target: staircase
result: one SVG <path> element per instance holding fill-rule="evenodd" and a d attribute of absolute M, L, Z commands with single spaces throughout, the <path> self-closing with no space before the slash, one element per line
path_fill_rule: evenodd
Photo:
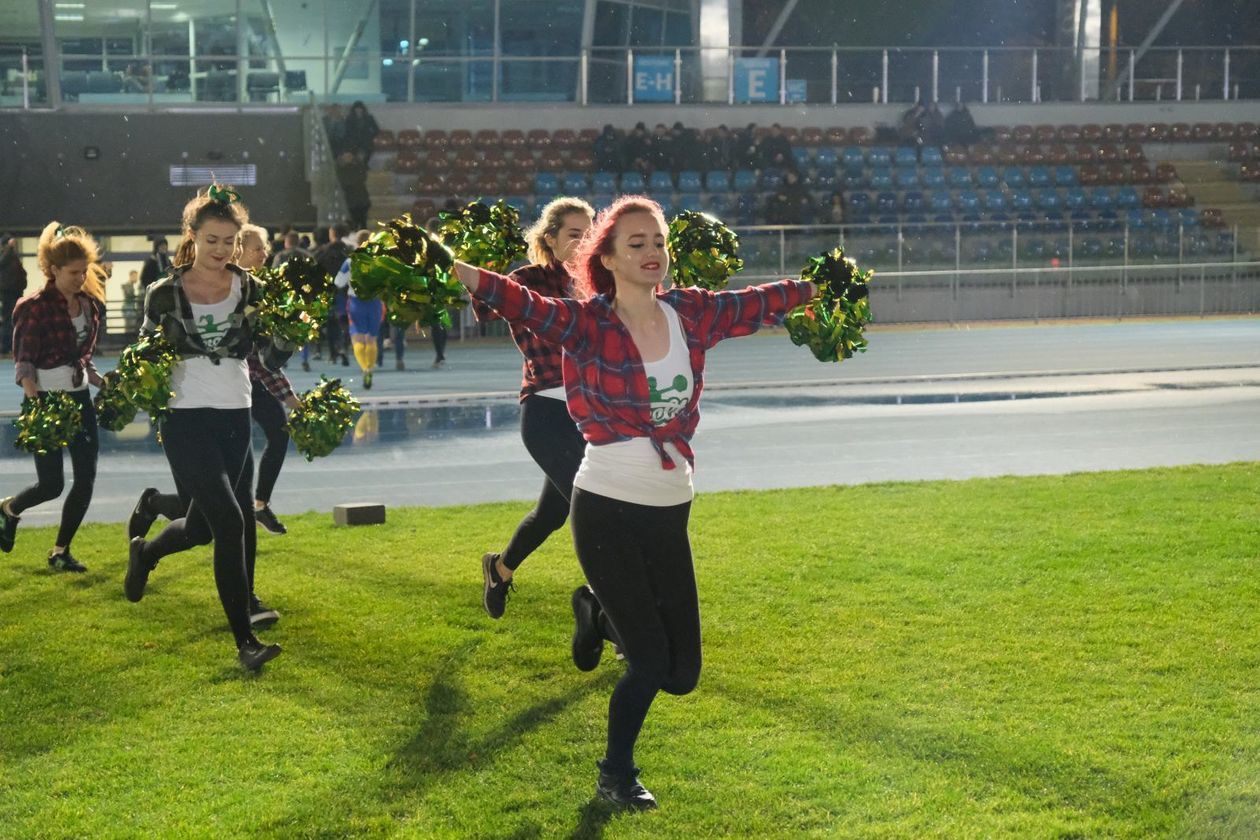
<path fill-rule="evenodd" d="M 1172 161 L 1189 195 L 1193 197 L 1198 208 L 1218 208 L 1227 226 L 1238 225 L 1238 246 L 1240 251 L 1260 252 L 1260 203 L 1255 186 L 1239 181 L 1235 165 L 1201 160 Z"/>

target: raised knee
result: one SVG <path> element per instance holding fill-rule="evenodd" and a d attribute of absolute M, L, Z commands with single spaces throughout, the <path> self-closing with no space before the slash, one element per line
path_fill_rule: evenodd
<path fill-rule="evenodd" d="M 691 693 L 697 686 L 700 674 L 700 668 L 698 663 L 696 666 L 674 671 L 662 685 L 662 690 L 672 695 L 681 696 Z"/>

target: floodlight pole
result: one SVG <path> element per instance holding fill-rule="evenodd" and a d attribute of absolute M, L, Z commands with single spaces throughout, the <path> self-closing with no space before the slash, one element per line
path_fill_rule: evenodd
<path fill-rule="evenodd" d="M 1135 52 L 1131 53 L 1129 65 L 1125 75 L 1133 74 L 1136 63 L 1142 58 L 1185 0 L 1172 0 L 1163 14 L 1148 33 Z M 1117 83 L 1110 92 L 1110 97 L 1118 100 L 1120 87 Z"/>
<path fill-rule="evenodd" d="M 338 61 L 334 71 L 332 82 L 329 86 L 329 93 L 334 94 L 338 93 L 340 84 L 348 68 L 351 56 L 359 41 L 376 6 L 377 0 L 367 0 L 366 6 L 362 15 L 356 24 Z"/>

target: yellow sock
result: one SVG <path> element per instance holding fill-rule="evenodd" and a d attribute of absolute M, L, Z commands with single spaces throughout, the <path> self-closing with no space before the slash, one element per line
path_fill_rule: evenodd
<path fill-rule="evenodd" d="M 353 352 L 357 362 L 361 368 L 365 373 L 371 370 L 375 364 L 375 341 L 370 342 L 356 337 L 352 341 Z"/>

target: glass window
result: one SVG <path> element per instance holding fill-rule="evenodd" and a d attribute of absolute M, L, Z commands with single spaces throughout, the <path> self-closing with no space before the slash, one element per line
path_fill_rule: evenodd
<path fill-rule="evenodd" d="M 490 55 L 493 51 L 493 0 L 418 0 L 416 11 L 416 45 L 418 55 Z"/>
<path fill-rule="evenodd" d="M 584 4 L 581 0 L 553 0 L 549 2 L 534 0 L 510 0 L 501 3 L 500 20 L 501 50 L 504 55 L 534 55 L 573 56 L 579 52 Z"/>
<path fill-rule="evenodd" d="M 642 7 L 633 7 L 632 12 L 632 21 L 630 39 L 630 46 L 658 46 L 662 44 L 664 32 L 664 12 L 657 9 Z"/>
<path fill-rule="evenodd" d="M 677 47 L 689 46 L 693 45 L 691 26 L 691 16 L 687 13 L 667 13 L 665 17 L 665 45 Z"/>
<path fill-rule="evenodd" d="M 602 0 L 597 6 L 593 37 L 593 44 L 597 46 L 612 46 L 617 47 L 624 46 L 628 43 L 629 7 L 619 2 L 611 2 L 611 0 Z"/>

